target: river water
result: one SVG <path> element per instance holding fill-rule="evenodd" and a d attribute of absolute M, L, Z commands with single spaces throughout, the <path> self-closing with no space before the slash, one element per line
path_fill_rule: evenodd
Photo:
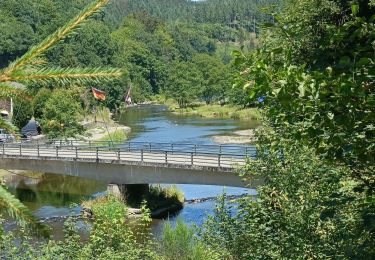
<path fill-rule="evenodd" d="M 213 144 L 212 136 L 230 134 L 234 131 L 250 129 L 257 126 L 257 121 L 246 121 L 227 119 L 209 119 L 196 116 L 185 116 L 176 114 L 167 110 L 165 106 L 152 105 L 130 108 L 120 116 L 119 123 L 131 127 L 130 141 L 149 142 L 183 142 L 205 144 Z M 61 217 L 79 213 L 81 209 L 78 205 L 82 200 L 88 199 L 104 194 L 107 185 L 98 181 L 68 176 L 64 176 L 45 173 L 36 173 L 26 178 L 21 175 L 10 174 L 5 176 L 10 191 L 32 210 L 37 217 L 42 218 Z M 224 192 L 229 195 L 256 194 L 255 190 L 241 188 L 201 185 L 177 185 L 184 193 L 187 200 L 219 196 Z M 182 218 L 186 223 L 200 225 L 204 222 L 207 215 L 212 214 L 215 206 L 215 201 L 210 201 L 194 204 L 188 204 L 175 216 L 170 217 L 169 221 L 174 222 L 177 217 Z M 54 230 L 55 239 L 62 238 L 63 221 L 56 221 L 50 224 Z M 153 232 L 159 234 L 163 227 L 166 220 L 153 220 Z"/>

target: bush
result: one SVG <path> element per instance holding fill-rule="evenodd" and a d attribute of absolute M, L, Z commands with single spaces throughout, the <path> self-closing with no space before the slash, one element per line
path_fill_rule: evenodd
<path fill-rule="evenodd" d="M 168 222 L 165 227 L 162 239 L 160 243 L 160 253 L 163 259 L 173 260 L 177 259 L 186 260 L 200 260 L 219 259 L 223 259 L 216 255 L 207 248 L 196 238 L 194 234 L 194 230 L 185 225 L 181 219 L 178 219 L 176 226 L 174 230 Z"/>
<path fill-rule="evenodd" d="M 80 104 L 70 91 L 63 90 L 56 90 L 51 96 L 47 102 L 43 111 L 44 114 L 42 122 L 42 128 L 44 132 L 50 138 L 62 138 L 75 137 L 80 134 L 84 133 L 84 128 L 79 122 L 80 116 L 82 113 L 82 109 Z"/>
<path fill-rule="evenodd" d="M 44 109 L 48 100 L 51 96 L 52 94 L 51 90 L 45 88 L 41 88 L 43 89 L 40 89 L 34 98 L 32 104 L 34 117 L 38 120 L 42 119 L 44 114 Z"/>
<path fill-rule="evenodd" d="M 371 221 L 365 221 L 373 218 L 374 213 L 368 210 L 365 200 L 365 194 L 359 190 L 354 189 L 359 183 L 351 176 L 349 168 L 334 166 L 314 155 L 313 151 L 301 145 L 289 143 L 276 150 L 258 148 L 258 159 L 248 164 L 244 170 L 244 177 L 250 181 L 255 178 L 263 177 L 266 184 L 258 188 L 258 198 L 248 197 L 239 201 L 239 212 L 233 216 L 232 212 L 224 205 L 219 206 L 214 217 L 209 217 L 202 233 L 202 240 L 215 249 L 227 252 L 235 259 L 325 259 L 329 258 L 356 259 L 371 259 L 375 255 L 373 234 L 371 230 Z"/>

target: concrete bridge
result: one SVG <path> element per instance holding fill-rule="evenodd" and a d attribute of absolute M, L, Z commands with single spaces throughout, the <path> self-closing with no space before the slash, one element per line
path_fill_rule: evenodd
<path fill-rule="evenodd" d="M 99 180 L 111 184 L 152 184 L 156 183 L 171 184 L 194 184 L 217 185 L 240 187 L 246 186 L 238 175 L 236 169 L 245 164 L 247 160 L 255 157 L 256 152 L 254 147 L 246 146 L 222 145 L 209 145 L 174 143 L 153 143 L 131 142 L 122 143 L 83 141 L 69 140 L 70 141 L 55 140 L 43 142 L 32 142 L 6 143 L 0 144 L 0 169 L 17 170 L 25 170 L 37 172 L 46 172 L 80 177 Z M 254 181 L 252 185 L 256 186 L 260 182 Z"/>

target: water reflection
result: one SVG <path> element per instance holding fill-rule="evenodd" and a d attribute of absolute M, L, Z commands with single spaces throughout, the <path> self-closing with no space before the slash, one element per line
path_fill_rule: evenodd
<path fill-rule="evenodd" d="M 10 175 L 5 178 L 8 186 L 11 193 L 15 194 L 19 199 L 33 211 L 39 211 L 46 213 L 38 217 L 49 217 L 53 214 L 48 213 L 54 208 L 61 208 L 68 207 L 74 203 L 78 204 L 83 200 L 91 197 L 93 194 L 104 191 L 106 188 L 106 184 L 95 180 L 89 180 L 83 178 L 44 173 L 40 176 L 36 177 L 27 178 L 27 173 L 25 177 L 18 175 Z M 49 207 L 49 211 L 45 209 Z"/>

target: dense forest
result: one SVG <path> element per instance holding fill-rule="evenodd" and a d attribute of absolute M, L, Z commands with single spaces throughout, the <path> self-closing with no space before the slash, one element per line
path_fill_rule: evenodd
<path fill-rule="evenodd" d="M 232 80 L 231 51 L 242 46 L 246 49 L 253 49 L 257 43 L 258 24 L 271 19 L 259 10 L 264 5 L 269 5 L 272 1 L 229 1 L 214 0 L 198 2 L 179 0 L 149 1 L 136 1 L 120 0 L 113 1 L 105 11 L 97 14 L 95 18 L 89 21 L 77 34 L 72 36 L 46 54 L 47 61 L 53 65 L 62 67 L 93 66 L 115 66 L 127 71 L 122 78 L 108 85 L 91 85 L 86 88 L 94 86 L 107 92 L 108 98 L 105 105 L 114 110 L 123 102 L 123 95 L 131 84 L 135 102 L 140 102 L 151 99 L 155 94 L 160 94 L 165 98 L 174 98 L 182 108 L 196 101 L 204 101 L 210 103 L 218 101 L 235 103 L 244 106 L 248 106 L 248 100 L 243 97 L 243 91 L 232 90 Z M 0 37 L 0 67 L 4 67 L 15 58 L 26 52 L 28 48 L 38 42 L 76 14 L 88 1 L 59 1 L 49 0 L 39 1 L 31 0 L 23 1 L 1 0 L 0 18 L 2 35 Z M 32 85 L 28 87 L 34 95 L 42 87 Z M 43 86 L 52 89 L 60 86 L 54 85 Z"/>

